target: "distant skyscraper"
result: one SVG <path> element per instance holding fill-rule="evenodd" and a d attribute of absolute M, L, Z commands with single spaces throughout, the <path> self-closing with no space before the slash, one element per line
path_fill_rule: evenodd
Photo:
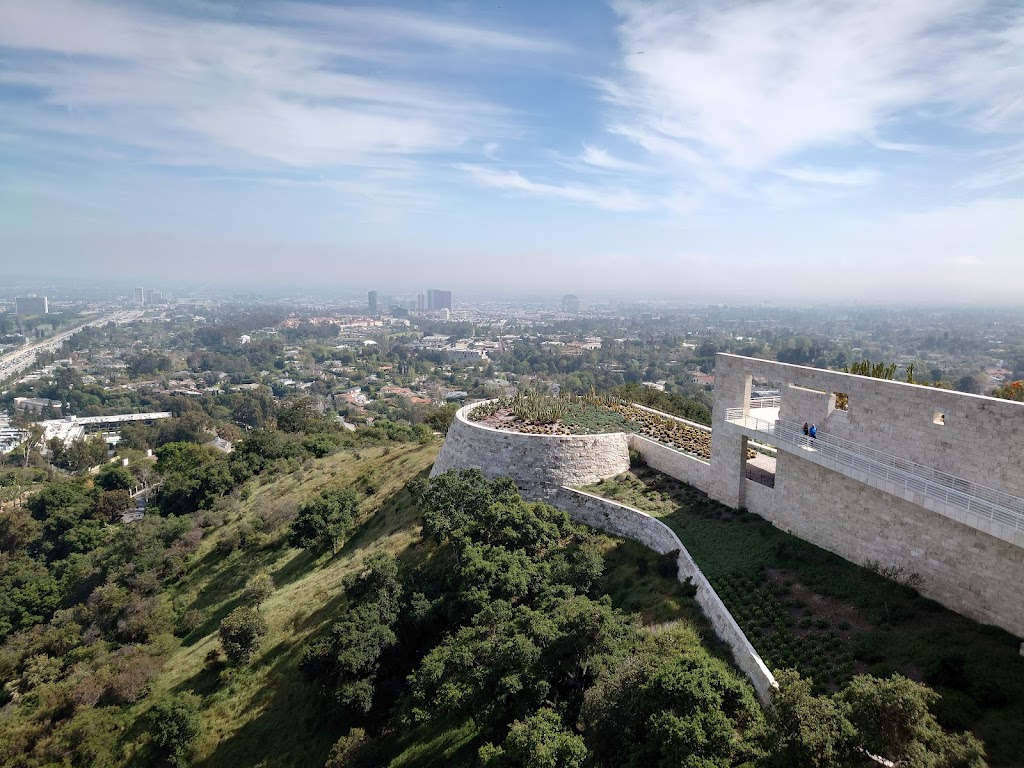
<path fill-rule="evenodd" d="M 48 314 L 48 301 L 47 297 L 27 296 L 29 297 L 15 297 L 15 306 L 16 314 L 21 315 L 43 315 Z"/>
<path fill-rule="evenodd" d="M 452 296 L 451 291 L 447 291 L 434 289 L 428 289 L 426 298 L 427 300 L 427 309 L 431 310 L 452 309 Z"/>
<path fill-rule="evenodd" d="M 579 298 L 575 295 L 569 294 L 562 297 L 562 305 L 563 311 L 570 313 L 578 313 L 580 305 Z"/>
<path fill-rule="evenodd" d="M 426 303 L 425 294 L 419 293 L 417 296 L 417 310 L 422 311 L 426 309 Z"/>
<path fill-rule="evenodd" d="M 377 314 L 378 298 L 377 291 L 368 291 L 368 307 L 369 313 L 374 315 Z"/>
<path fill-rule="evenodd" d="M 144 306 L 145 302 L 145 291 L 143 287 L 136 287 L 134 290 L 134 302 L 140 306 Z"/>

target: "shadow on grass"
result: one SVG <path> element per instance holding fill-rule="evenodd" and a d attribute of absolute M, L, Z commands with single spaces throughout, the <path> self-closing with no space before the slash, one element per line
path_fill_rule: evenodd
<path fill-rule="evenodd" d="M 254 715 L 236 730 L 219 742 L 208 757 L 192 764 L 204 768 L 238 768 L 242 766 L 262 766 L 268 768 L 284 768 L 292 766 L 323 766 L 333 743 L 343 726 L 338 724 L 324 728 L 317 692 L 303 680 L 294 662 L 294 654 L 298 650 L 291 644 L 283 643 L 260 661 L 261 666 L 268 663 L 273 667 L 266 676 L 266 681 L 251 697 L 246 710 Z"/>

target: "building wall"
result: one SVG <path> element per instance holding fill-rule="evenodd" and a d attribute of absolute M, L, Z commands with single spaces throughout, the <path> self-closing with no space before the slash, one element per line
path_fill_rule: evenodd
<path fill-rule="evenodd" d="M 792 534 L 863 566 L 873 561 L 887 567 L 903 567 L 924 577 L 918 591 L 953 610 L 978 621 L 999 626 L 1019 637 L 1024 637 L 1024 604 L 1019 593 L 1024 582 L 1024 549 L 792 455 L 780 451 L 774 490 L 747 479 L 746 508 Z"/>
<path fill-rule="evenodd" d="M 782 383 L 780 419 L 796 423 L 815 423 L 820 431 L 871 447 L 1016 496 L 1024 497 L 1024 472 L 1020 471 L 1024 449 L 1024 403 L 836 372 L 721 354 L 716 359 L 715 420 L 724 419 L 726 408 L 743 406 L 743 397 L 737 396 L 747 375 Z M 829 410 L 833 391 L 849 394 L 849 411 Z M 945 415 L 945 426 L 932 423 L 935 414 Z"/>
<path fill-rule="evenodd" d="M 19 315 L 42 315 L 48 313 L 48 301 L 47 297 L 15 297 L 15 313 Z"/>
<path fill-rule="evenodd" d="M 1024 496 L 1024 473 L 1020 470 L 1024 448 L 1024 404 L 721 354 L 718 361 L 709 495 L 731 506 L 747 508 L 793 534 L 861 565 L 873 561 L 886 566 L 902 566 L 925 578 L 921 592 L 957 612 L 1024 637 L 1024 604 L 1019 595 L 1024 579 L 1024 549 L 966 525 L 784 451 L 779 451 L 774 490 L 745 479 L 742 453 L 746 438 L 725 423 L 725 409 L 743 406 L 748 375 L 782 383 L 781 420 L 816 423 L 821 433 L 836 435 L 1017 496 Z M 849 412 L 829 411 L 833 392 L 844 392 L 850 396 Z M 946 416 L 946 426 L 931 424 L 936 411 Z"/>
<path fill-rule="evenodd" d="M 552 496 L 562 485 L 575 486 L 588 485 L 624 472 L 629 468 L 628 437 L 625 433 L 561 436 L 531 435 L 493 429 L 465 419 L 465 413 L 475 405 L 469 405 L 458 411 L 431 472 L 431 477 L 453 468 L 478 468 L 490 477 L 511 477 L 527 498 L 542 499 Z"/>

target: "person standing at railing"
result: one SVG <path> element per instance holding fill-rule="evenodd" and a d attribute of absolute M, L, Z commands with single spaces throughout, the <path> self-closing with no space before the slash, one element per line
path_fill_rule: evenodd
<path fill-rule="evenodd" d="M 803 426 L 803 434 L 806 436 L 810 435 L 809 434 L 809 427 L 807 422 L 805 422 Z"/>
<path fill-rule="evenodd" d="M 817 432 L 815 424 L 811 424 L 808 433 L 811 440 L 811 444 L 813 445 L 813 442 L 816 437 L 816 432 Z"/>

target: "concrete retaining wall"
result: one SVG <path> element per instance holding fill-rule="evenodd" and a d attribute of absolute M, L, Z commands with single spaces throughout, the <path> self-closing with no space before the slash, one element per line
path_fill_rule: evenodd
<path fill-rule="evenodd" d="M 466 413 L 479 404 L 471 404 L 458 411 L 431 472 L 431 477 L 453 468 L 478 468 L 488 477 L 511 477 L 527 499 L 548 499 L 563 485 L 579 486 L 591 484 L 626 471 L 629 467 L 629 443 L 627 433 L 614 433 L 591 435 L 532 435 L 495 429 L 467 420 Z"/>
<path fill-rule="evenodd" d="M 710 463 L 671 448 L 658 442 L 637 434 L 630 434 L 629 439 L 629 448 L 639 453 L 650 467 L 691 485 L 707 493 L 710 482 Z"/>
<path fill-rule="evenodd" d="M 667 525 L 637 509 L 585 492 L 562 486 L 551 502 L 568 513 L 574 520 L 614 535 L 634 540 L 661 554 L 677 553 L 677 576 L 680 582 L 691 582 L 696 588 L 695 598 L 716 634 L 730 649 L 736 664 L 751 682 L 759 699 L 765 707 L 770 705 L 772 694 L 777 685 L 773 676 L 715 591 L 676 535 Z"/>

